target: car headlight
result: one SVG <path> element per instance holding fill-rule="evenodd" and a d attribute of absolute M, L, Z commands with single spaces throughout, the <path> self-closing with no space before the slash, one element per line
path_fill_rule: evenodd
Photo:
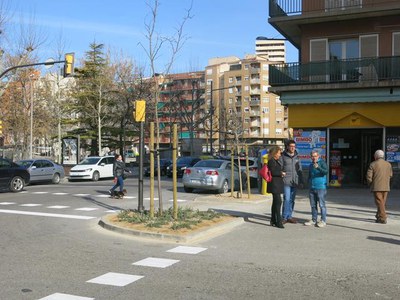
<path fill-rule="evenodd" d="M 83 171 L 88 172 L 89 172 L 93 170 L 92 168 L 88 168 L 90 169 L 86 169 Z"/>
<path fill-rule="evenodd" d="M 181 168 L 182 171 L 186 170 L 187 167 L 185 166 Z"/>

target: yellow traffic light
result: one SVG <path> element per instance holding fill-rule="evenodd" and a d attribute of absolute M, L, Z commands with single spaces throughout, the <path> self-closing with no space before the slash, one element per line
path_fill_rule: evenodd
<path fill-rule="evenodd" d="M 66 53 L 65 55 L 64 72 L 64 77 L 72 76 L 73 75 L 74 67 L 74 53 Z"/>
<path fill-rule="evenodd" d="M 135 103 L 135 112 L 134 117 L 136 122 L 144 122 L 145 120 L 145 114 L 146 102 L 143 100 L 136 100 Z"/>

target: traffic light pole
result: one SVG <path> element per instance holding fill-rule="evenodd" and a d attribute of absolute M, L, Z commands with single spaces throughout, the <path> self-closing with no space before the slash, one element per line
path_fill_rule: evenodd
<path fill-rule="evenodd" d="M 7 69 L 0 74 L 0 79 L 4 76 L 10 71 L 14 70 L 15 69 L 28 67 L 42 65 L 51 65 L 59 63 L 64 63 L 67 61 L 63 60 L 62 60 L 60 61 L 42 62 L 40 63 L 26 64 L 14 66 Z"/>

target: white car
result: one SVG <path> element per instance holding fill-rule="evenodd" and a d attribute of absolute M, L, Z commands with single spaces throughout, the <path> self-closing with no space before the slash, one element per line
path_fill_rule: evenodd
<path fill-rule="evenodd" d="M 113 164 L 115 159 L 114 156 L 105 156 L 103 157 L 96 156 L 92 157 L 87 157 L 77 165 L 71 168 L 69 175 L 69 181 L 76 179 L 89 179 L 97 182 L 100 178 L 109 178 L 113 177 Z"/>

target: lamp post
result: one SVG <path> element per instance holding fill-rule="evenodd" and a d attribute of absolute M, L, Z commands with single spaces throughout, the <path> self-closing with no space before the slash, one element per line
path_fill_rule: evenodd
<path fill-rule="evenodd" d="M 30 159 L 34 158 L 33 157 L 33 101 L 34 103 L 33 83 L 32 78 L 31 78 L 33 74 L 30 74 L 29 76 L 30 88 Z"/>

